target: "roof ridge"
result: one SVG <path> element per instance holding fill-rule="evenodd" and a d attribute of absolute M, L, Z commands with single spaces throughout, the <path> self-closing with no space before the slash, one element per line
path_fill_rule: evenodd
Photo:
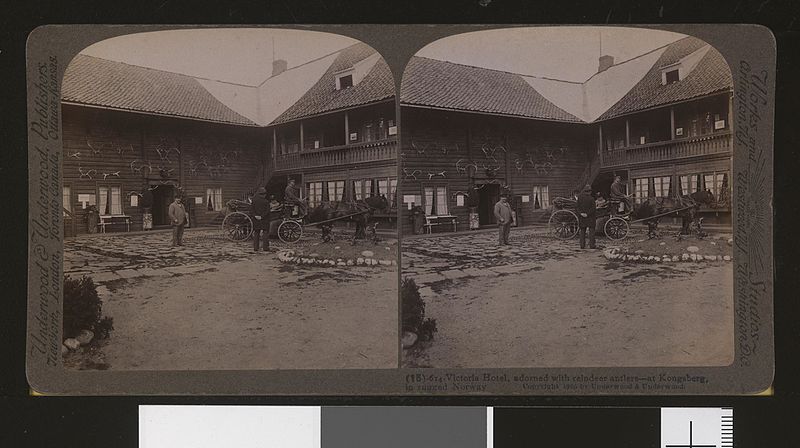
<path fill-rule="evenodd" d="M 583 81 L 575 81 L 551 77 L 523 73 L 497 69 L 473 65 L 461 63 L 445 60 L 432 58 L 424 56 L 415 55 L 411 58 L 420 58 L 455 65 L 471 68 L 475 68 L 524 77 L 527 77 L 546 80 L 580 85 L 584 85 L 598 74 L 603 72 L 598 72 L 593 74 Z M 660 50 L 685 39 L 694 38 L 693 36 L 687 36 L 678 39 L 622 61 L 611 65 L 609 68 L 615 67 L 649 55 L 656 51 Z"/>
<path fill-rule="evenodd" d="M 82 53 L 78 53 L 79 56 L 85 57 L 108 62 L 116 64 L 120 64 L 135 68 L 182 76 L 196 80 L 200 80 L 216 82 L 244 87 L 257 87 L 257 86 L 229 81 L 220 80 L 201 76 L 190 75 L 190 74 L 167 70 L 130 63 L 86 54 Z"/>
<path fill-rule="evenodd" d="M 268 81 L 273 78 L 281 75 L 285 73 L 290 71 L 321 60 L 336 54 L 339 54 L 356 46 L 361 44 L 368 45 L 363 42 L 359 41 L 355 43 L 337 50 L 318 57 L 287 69 L 277 75 L 271 75 L 266 78 L 257 85 L 251 87 L 260 87 Z M 375 53 L 379 53 L 375 49 L 369 46 Z"/>

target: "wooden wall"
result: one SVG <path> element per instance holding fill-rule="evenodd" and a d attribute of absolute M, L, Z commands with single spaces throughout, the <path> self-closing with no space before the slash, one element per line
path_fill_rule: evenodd
<path fill-rule="evenodd" d="M 78 233 L 87 233 L 86 214 L 78 200 L 78 194 L 89 194 L 96 198 L 99 186 L 119 186 L 122 190 L 122 212 L 132 218 L 131 230 L 142 230 L 142 208 L 131 206 L 130 195 L 148 187 L 175 186 L 195 208 L 195 225 L 209 225 L 220 213 L 207 211 L 206 188 L 221 187 L 224 201 L 241 197 L 264 181 L 263 176 L 271 136 L 263 129 L 165 117 L 64 105 L 63 110 L 63 183 L 70 188 L 70 201 L 76 217 Z M 193 204 L 196 197 L 202 198 L 202 204 Z M 111 230 L 119 231 L 125 228 L 118 226 Z"/>
<path fill-rule="evenodd" d="M 401 195 L 422 195 L 424 187 L 447 186 L 448 212 L 458 218 L 458 230 L 468 230 L 469 200 L 462 206 L 457 206 L 457 193 L 468 193 L 472 184 L 508 184 L 513 196 L 532 195 L 534 185 L 546 185 L 549 189 L 550 200 L 558 196 L 568 196 L 575 187 L 597 145 L 596 136 L 588 125 L 550 122 L 404 107 L 401 134 L 402 147 L 400 161 Z M 521 221 L 526 224 L 539 220 L 542 211 L 535 211 L 533 201 L 521 205 Z M 408 218 L 403 217 L 403 232 L 412 232 Z"/>

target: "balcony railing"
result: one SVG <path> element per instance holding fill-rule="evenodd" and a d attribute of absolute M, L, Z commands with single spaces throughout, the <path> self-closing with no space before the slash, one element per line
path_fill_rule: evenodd
<path fill-rule="evenodd" d="M 607 151 L 603 153 L 602 162 L 603 167 L 610 167 L 642 163 L 671 160 L 706 155 L 723 153 L 732 151 L 731 133 L 727 132 L 682 139 L 652 143 Z"/>
<path fill-rule="evenodd" d="M 378 141 L 336 146 L 311 150 L 307 150 L 290 154 L 278 154 L 275 159 L 275 171 L 301 169 L 317 167 L 353 164 L 397 159 L 397 143 L 396 138 Z"/>

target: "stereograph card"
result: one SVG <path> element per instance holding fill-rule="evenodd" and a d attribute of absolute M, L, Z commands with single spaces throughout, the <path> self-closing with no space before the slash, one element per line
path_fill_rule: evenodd
<path fill-rule="evenodd" d="M 772 33 L 756 25 L 529 26 L 487 25 L 144 26 L 54 25 L 36 28 L 28 39 L 29 269 L 27 372 L 33 391 L 55 395 L 180 394 L 235 395 L 487 395 L 756 394 L 770 389 L 773 373 L 772 171 L 776 49 Z"/>

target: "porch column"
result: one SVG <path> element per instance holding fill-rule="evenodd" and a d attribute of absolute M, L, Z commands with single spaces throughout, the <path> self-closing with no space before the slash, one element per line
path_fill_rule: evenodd
<path fill-rule="evenodd" d="M 273 169 L 276 169 L 276 154 L 278 149 L 277 144 L 277 134 L 276 127 L 273 127 L 272 131 L 272 155 Z"/>
<path fill-rule="evenodd" d="M 670 107 L 670 130 L 671 140 L 674 140 L 676 136 L 675 133 L 675 120 L 674 107 Z"/>
<path fill-rule="evenodd" d="M 602 124 L 598 124 L 599 145 L 598 146 L 599 157 L 600 165 L 603 166 L 604 150 L 603 145 L 603 141 Z"/>
<path fill-rule="evenodd" d="M 347 111 L 345 111 L 344 114 L 344 123 L 345 141 L 345 145 L 349 145 L 349 133 L 350 135 L 349 128 L 349 115 Z"/>
<path fill-rule="evenodd" d="M 302 152 L 304 149 L 304 125 L 302 119 L 299 124 L 300 125 L 299 136 L 299 152 Z"/>
<path fill-rule="evenodd" d="M 625 143 L 626 141 L 626 148 L 630 147 L 630 132 L 629 119 L 626 118 L 625 123 L 625 128 L 626 134 L 625 136 L 626 138 Z"/>

